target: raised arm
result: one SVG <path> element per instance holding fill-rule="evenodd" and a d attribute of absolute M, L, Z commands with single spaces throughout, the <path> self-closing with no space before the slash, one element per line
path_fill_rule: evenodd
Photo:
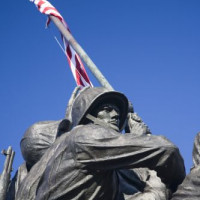
<path fill-rule="evenodd" d="M 125 168 L 142 167 L 147 167 L 157 171 L 159 177 L 161 177 L 162 181 L 166 184 L 171 188 L 176 188 L 177 185 L 181 183 L 185 176 L 185 170 L 183 160 L 179 152 L 178 148 L 169 141 L 163 137 L 159 136 L 135 136 L 131 134 L 123 135 L 119 134 L 111 129 L 106 129 L 100 126 L 92 125 L 84 126 L 80 128 L 74 129 L 74 146 L 76 154 L 76 160 L 81 163 L 92 169 L 98 170 L 121 169 Z"/>

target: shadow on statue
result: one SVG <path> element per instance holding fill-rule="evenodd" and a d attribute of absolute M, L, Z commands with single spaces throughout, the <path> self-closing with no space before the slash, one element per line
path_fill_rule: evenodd
<path fill-rule="evenodd" d="M 140 117 L 130 109 L 130 103 L 124 94 L 114 91 L 110 91 L 101 87 L 97 88 L 75 89 L 69 102 L 67 114 L 67 118 L 59 121 L 52 121 L 40 122 L 33 125 L 27 130 L 21 141 L 21 149 L 25 162 L 20 166 L 18 171 L 12 181 L 8 194 L 7 200 L 15 199 L 18 200 L 30 200 L 35 199 L 40 200 L 49 199 L 59 200 L 63 199 L 84 200 L 92 199 L 105 200 L 121 200 L 125 199 L 144 200 L 166 200 L 171 198 L 171 193 L 175 192 L 179 183 L 180 185 L 185 177 L 184 162 L 177 147 L 164 137 L 152 135 L 149 129 L 144 123 Z M 126 133 L 121 133 L 125 127 Z"/>

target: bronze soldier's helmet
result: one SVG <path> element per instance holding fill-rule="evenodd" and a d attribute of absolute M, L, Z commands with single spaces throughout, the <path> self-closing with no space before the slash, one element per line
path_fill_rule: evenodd
<path fill-rule="evenodd" d="M 112 104 L 116 105 L 119 109 L 120 110 L 120 114 L 119 118 L 120 118 L 119 130 L 122 130 L 123 128 L 124 123 L 126 119 L 128 111 L 128 100 L 124 94 L 115 91 L 111 91 L 105 88 L 101 87 L 98 87 L 94 88 L 87 88 L 82 91 L 76 98 L 73 104 L 72 111 L 72 118 L 73 126 L 75 126 L 81 124 L 85 124 L 88 122 L 85 115 L 93 113 L 98 107 L 104 104 Z"/>

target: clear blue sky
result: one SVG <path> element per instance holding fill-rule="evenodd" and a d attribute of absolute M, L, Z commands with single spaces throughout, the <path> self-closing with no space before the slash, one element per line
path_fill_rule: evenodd
<path fill-rule="evenodd" d="M 153 134 L 165 136 L 178 146 L 185 161 L 187 173 L 192 165 L 192 150 L 194 137 L 200 129 L 200 77 L 200 11 L 200 0 L 150 0 L 103 0 L 99 1 L 89 0 L 51 0 L 50 2 L 58 9 L 67 22 L 74 36 L 96 64 L 115 89 L 124 93 L 133 103 L 135 110 L 149 126 Z M 38 12 L 33 3 L 26 0 L 19 1 L 7 0 L 1 1 L 0 56 L 0 124 L 1 130 L 0 149 L 6 148 L 11 144 L 16 152 L 14 163 L 14 172 L 23 161 L 20 150 L 19 143 L 26 129 L 35 122 L 45 120 L 58 120 L 63 118 L 68 99 L 75 86 L 75 83 L 68 65 L 66 58 L 53 38 L 53 33 L 59 37 L 57 30 L 51 26 L 51 30 L 44 30 L 46 17 Z M 93 76 L 89 73 L 90 78 L 95 86 L 99 85 Z M 0 170 L 2 170 L 4 157 L 0 155 Z"/>

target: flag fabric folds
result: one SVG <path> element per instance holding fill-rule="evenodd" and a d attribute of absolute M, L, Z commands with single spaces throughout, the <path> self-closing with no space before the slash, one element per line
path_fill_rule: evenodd
<path fill-rule="evenodd" d="M 77 85 L 80 86 L 84 87 L 88 86 L 92 87 L 93 86 L 89 78 L 82 62 L 79 56 L 75 51 L 73 48 L 63 36 L 61 33 L 61 35 L 64 46 L 65 53 L 67 57 L 68 62 L 75 80 Z M 34 3 L 40 12 L 49 16 L 50 15 L 52 15 L 58 18 L 63 24 L 68 31 L 70 31 L 68 26 L 64 19 L 54 6 L 53 6 L 46 0 L 30 0 L 31 2 L 35 2 Z M 47 26 L 48 26 L 50 22 L 50 18 L 48 18 L 47 22 Z"/>

